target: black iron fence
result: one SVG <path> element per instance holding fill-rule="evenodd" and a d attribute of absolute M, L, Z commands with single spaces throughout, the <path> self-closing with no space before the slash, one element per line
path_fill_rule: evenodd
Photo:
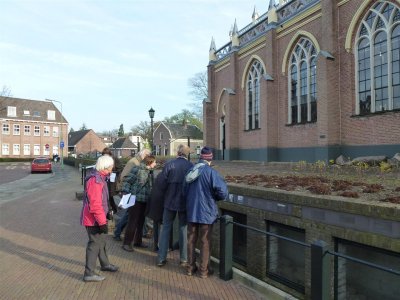
<path fill-rule="evenodd" d="M 331 289 L 331 276 L 332 276 L 330 259 L 329 255 L 342 258 L 386 272 L 393 274 L 400 277 L 400 271 L 393 268 L 389 268 L 338 252 L 329 250 L 326 242 L 319 240 L 309 244 L 293 239 L 270 232 L 257 229 L 249 226 L 234 222 L 232 216 L 224 215 L 219 218 L 220 222 L 220 256 L 219 275 L 222 280 L 231 280 L 233 276 L 233 225 L 265 235 L 270 236 L 296 244 L 311 249 L 311 288 L 310 299 L 315 300 L 320 300 L 331 299 L 330 291 Z"/>

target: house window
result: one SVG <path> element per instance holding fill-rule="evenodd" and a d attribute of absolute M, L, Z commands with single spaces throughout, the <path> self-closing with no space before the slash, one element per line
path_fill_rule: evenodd
<path fill-rule="evenodd" d="M 260 128 L 260 84 L 263 73 L 264 75 L 264 70 L 260 62 L 256 60 L 253 63 L 248 74 L 247 85 L 246 115 L 246 129 L 249 130 L 256 129 Z"/>
<path fill-rule="evenodd" d="M 46 136 L 50 136 L 50 126 L 43 126 L 43 135 Z"/>
<path fill-rule="evenodd" d="M 2 155 L 9 155 L 9 144 L 2 144 Z"/>
<path fill-rule="evenodd" d="M 35 125 L 34 130 L 34 136 L 40 136 L 40 126 L 39 125 Z"/>
<path fill-rule="evenodd" d="M 356 109 L 356 114 L 363 115 L 390 110 L 400 109 L 400 8 L 393 3 L 378 1 L 370 10 L 362 21 L 357 35 L 355 51 L 356 65 L 357 98 Z"/>
<path fill-rule="evenodd" d="M 48 120 L 55 120 L 55 111 L 53 110 L 48 110 L 47 112 L 47 116 Z"/>
<path fill-rule="evenodd" d="M 267 276 L 301 292 L 304 293 L 305 281 L 304 277 L 305 271 L 305 247 L 299 244 L 287 241 L 287 240 L 270 235 L 267 236 Z M 277 235 L 301 242 L 305 243 L 305 231 L 301 229 L 270 221 L 267 221 L 267 231 Z"/>
<path fill-rule="evenodd" d="M 48 155 L 46 156 L 50 155 L 49 147 L 47 150 L 46 147 L 47 146 L 43 145 L 43 155 Z"/>
<path fill-rule="evenodd" d="M 163 140 L 163 132 L 160 132 L 160 140 Z"/>
<path fill-rule="evenodd" d="M 393 300 L 399 298 L 399 276 L 358 262 L 341 257 L 335 256 L 335 279 L 334 281 L 335 299 L 339 300 L 352 299 L 378 299 Z M 348 256 L 382 266 L 388 269 L 398 268 L 400 259 L 400 255 L 398 251 L 394 252 L 387 250 L 337 238 L 335 241 L 335 251 Z"/>
<path fill-rule="evenodd" d="M 59 154 L 59 149 L 57 145 L 53 145 L 53 153 L 52 151 L 53 155 L 55 154 Z"/>
<path fill-rule="evenodd" d="M 13 144 L 13 155 L 20 155 L 20 144 Z"/>
<path fill-rule="evenodd" d="M 29 125 L 24 125 L 24 135 L 31 135 L 31 126 Z"/>
<path fill-rule="evenodd" d="M 34 146 L 34 155 L 36 156 L 40 155 L 40 145 L 36 144 Z"/>
<path fill-rule="evenodd" d="M 23 152 L 25 152 L 22 154 L 29 156 L 30 154 L 30 144 L 24 144 Z"/>
<path fill-rule="evenodd" d="M 57 137 L 59 136 L 58 132 L 59 134 L 59 128 L 57 127 L 53 127 L 53 137 Z"/>
<path fill-rule="evenodd" d="M 317 103 L 316 68 L 316 58 L 317 54 L 314 45 L 307 38 L 301 38 L 295 47 L 291 57 L 291 63 L 289 69 L 289 84 L 288 123 L 292 124 L 310 122 L 317 122 Z"/>
<path fill-rule="evenodd" d="M 13 135 L 20 135 L 20 125 L 18 124 L 14 124 L 13 127 Z"/>
<path fill-rule="evenodd" d="M 16 114 L 16 107 L 12 106 L 8 106 L 7 109 L 7 116 L 10 117 L 14 117 L 18 116 Z"/>
<path fill-rule="evenodd" d="M 4 123 L 2 127 L 2 134 L 6 134 L 9 135 L 10 133 L 10 125 L 6 123 Z"/>
<path fill-rule="evenodd" d="M 36 111 L 34 111 L 33 114 L 34 117 L 40 117 L 40 112 Z"/>
<path fill-rule="evenodd" d="M 24 110 L 23 112 L 24 116 L 29 116 L 30 115 L 30 111 L 28 110 Z"/>

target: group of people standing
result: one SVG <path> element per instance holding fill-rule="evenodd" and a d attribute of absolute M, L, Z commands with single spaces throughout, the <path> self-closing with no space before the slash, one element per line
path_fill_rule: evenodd
<path fill-rule="evenodd" d="M 179 145 L 177 151 L 177 157 L 167 162 L 160 173 L 154 178 L 154 169 L 156 165 L 156 159 L 148 149 L 144 149 L 128 162 L 120 174 L 120 184 L 117 188 L 121 194 L 131 194 L 136 196 L 135 202 L 122 217 L 116 226 L 114 240 L 121 240 L 120 235 L 125 226 L 125 233 L 122 247 L 125 251 L 133 252 L 135 247 L 147 247 L 142 242 L 143 228 L 146 216 L 153 220 L 153 236 L 155 247 L 158 251 L 157 266 L 162 267 L 166 265 L 168 249 L 172 247 L 170 238 L 174 221 L 178 216 L 179 224 L 179 237 L 180 265 L 186 268 L 187 275 L 191 276 L 198 271 L 200 278 L 206 278 L 213 273 L 210 267 L 211 235 L 213 226 L 218 216 L 218 208 L 215 202 L 227 198 L 228 194 L 227 185 L 221 176 L 210 166 L 213 158 L 212 150 L 206 146 L 201 150 L 199 161 L 195 164 L 189 161 L 190 148 L 185 145 Z M 81 219 L 81 224 L 86 227 L 89 239 L 86 250 L 86 263 L 83 281 L 101 281 L 106 278 L 94 272 L 98 256 L 102 271 L 116 272 L 119 268 L 109 263 L 106 250 L 105 234 L 108 233 L 107 222 L 110 195 L 107 182 L 114 167 L 114 160 L 110 154 L 105 154 L 97 159 L 95 170 L 85 178 L 85 189 Z M 200 251 L 199 260 L 196 264 L 195 248 L 198 240 Z"/>

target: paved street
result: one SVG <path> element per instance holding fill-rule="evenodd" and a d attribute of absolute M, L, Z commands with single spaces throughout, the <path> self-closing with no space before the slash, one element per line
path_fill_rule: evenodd
<path fill-rule="evenodd" d="M 13 175 L 16 181 L 7 181 L 3 176 L 9 176 L 11 168 L 6 171 L 4 162 L 0 167 L 0 201 L 0 299 L 163 299 L 265 299 L 262 295 L 234 280 L 226 282 L 220 279 L 215 275 L 207 279 L 187 276 L 179 264 L 178 251 L 169 252 L 167 265 L 162 268 L 156 266 L 156 254 L 147 249 L 139 249 L 132 253 L 122 251 L 120 242 L 113 241 L 112 236 L 108 236 L 109 257 L 112 263 L 121 267 L 118 273 L 101 273 L 107 277 L 102 283 L 84 283 L 82 279 L 85 257 L 85 249 L 87 238 L 84 228 L 79 225 L 81 202 L 75 199 L 75 192 L 82 190 L 80 172 L 66 165 L 62 170 L 58 164 L 52 174 L 30 174 L 29 169 L 24 169 L 24 164 L 19 166 L 19 175 Z"/>

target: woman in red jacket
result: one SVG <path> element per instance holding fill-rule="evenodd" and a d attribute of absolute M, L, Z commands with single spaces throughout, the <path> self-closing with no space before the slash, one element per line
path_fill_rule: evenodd
<path fill-rule="evenodd" d="M 98 158 L 94 171 L 85 177 L 85 190 L 81 215 L 81 225 L 85 226 L 87 231 L 89 240 L 86 249 L 86 258 L 85 271 L 83 279 L 86 282 L 96 282 L 104 280 L 106 278 L 95 273 L 97 257 L 99 258 L 102 271 L 116 272 L 118 267 L 109 263 L 106 248 L 106 241 L 104 235 L 108 233 L 107 219 L 108 207 L 108 195 L 107 178 L 112 171 L 114 163 L 112 157 L 105 155 Z"/>

